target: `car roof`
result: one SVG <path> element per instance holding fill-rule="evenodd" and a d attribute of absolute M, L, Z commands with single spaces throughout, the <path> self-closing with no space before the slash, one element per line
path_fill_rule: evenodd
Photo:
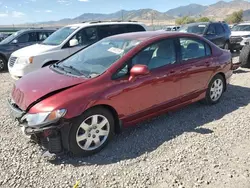
<path fill-rule="evenodd" d="M 250 22 L 244 22 L 246 23 L 241 23 L 237 25 L 250 25 Z"/>
<path fill-rule="evenodd" d="M 157 37 L 161 37 L 161 36 L 165 38 L 168 37 L 178 37 L 185 36 L 194 37 L 198 37 L 197 35 L 189 33 L 175 32 L 168 32 L 164 30 L 160 30 L 156 31 L 151 31 L 137 32 L 127 33 L 111 36 L 107 38 L 116 39 L 124 39 L 137 40 L 144 41 Z"/>
<path fill-rule="evenodd" d="M 77 24 L 68 25 L 68 27 L 82 27 L 91 26 L 95 25 L 93 26 L 100 25 L 118 25 L 127 24 L 140 25 L 142 26 L 143 24 L 139 22 L 127 21 L 128 22 L 122 21 L 110 21 L 112 22 L 106 21 L 95 21 L 91 22 L 85 22 Z"/>

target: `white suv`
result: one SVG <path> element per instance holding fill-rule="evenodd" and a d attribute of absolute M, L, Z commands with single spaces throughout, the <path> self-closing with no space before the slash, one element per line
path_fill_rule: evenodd
<path fill-rule="evenodd" d="M 13 79 L 18 79 L 28 73 L 43 67 L 54 63 L 67 57 L 81 49 L 98 41 L 104 38 L 109 36 L 123 33 L 145 31 L 144 25 L 139 23 L 130 21 L 128 22 L 107 22 L 98 21 L 94 22 L 89 22 L 78 24 L 66 26 L 60 29 L 55 32 L 43 42 L 41 44 L 37 44 L 18 50 L 11 54 L 11 56 L 8 62 L 8 68 L 11 75 Z"/>
<path fill-rule="evenodd" d="M 242 23 L 237 25 L 236 25 L 231 29 L 230 46 L 230 50 L 232 51 L 236 50 L 240 50 L 242 49 L 244 45 L 249 44 L 250 40 L 250 23 Z"/>

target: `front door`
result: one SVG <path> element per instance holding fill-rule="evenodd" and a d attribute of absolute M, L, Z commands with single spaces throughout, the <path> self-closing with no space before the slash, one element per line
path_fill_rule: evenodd
<path fill-rule="evenodd" d="M 132 58 L 126 66 L 117 73 L 118 78 L 114 80 L 115 86 L 114 86 L 117 90 L 116 95 L 112 97 L 112 101 L 114 101 L 115 105 L 118 109 L 122 109 L 122 113 L 124 117 L 124 121 L 129 122 L 144 116 L 153 113 L 157 110 L 162 110 L 162 108 L 166 108 L 171 106 L 175 104 L 178 99 L 180 95 L 180 83 L 178 77 L 179 72 L 180 74 L 180 64 L 177 63 L 176 56 L 175 39 L 167 39 L 149 46 L 136 55 L 134 58 Z M 135 81 L 128 81 L 130 67 L 139 64 L 147 65 L 150 71 L 149 75 L 138 76 Z M 124 74 L 126 76 L 121 76 Z"/>
<path fill-rule="evenodd" d="M 88 28 L 84 28 L 77 32 L 71 39 L 77 39 L 78 41 L 78 45 L 73 47 L 69 47 L 70 50 L 70 54 L 72 54 L 78 51 L 86 46 L 87 46 L 94 43 L 98 41 L 98 38 L 97 31 L 96 27 L 86 27 Z M 67 45 L 69 46 L 69 44 Z"/>

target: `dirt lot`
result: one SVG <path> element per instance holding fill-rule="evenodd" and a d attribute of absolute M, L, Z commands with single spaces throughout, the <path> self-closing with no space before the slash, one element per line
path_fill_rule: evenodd
<path fill-rule="evenodd" d="M 208 106 L 198 103 L 175 112 L 170 113 L 141 124 L 136 127 L 125 130 L 121 135 L 116 136 L 106 149 L 94 156 L 80 159 L 64 158 L 53 163 L 47 162 L 41 159 L 37 145 L 30 143 L 28 139 L 23 136 L 17 125 L 8 114 L 6 100 L 13 83 L 8 73 L 0 74 L 1 83 L 0 90 L 1 99 L 0 124 L 1 129 L 0 136 L 0 187 L 73 187 L 76 181 L 80 181 L 80 187 L 146 187 L 159 188 L 180 187 L 243 188 L 250 188 L 250 182 L 250 94 L 250 69 L 238 69 L 232 79 L 232 83 L 218 105 Z"/>

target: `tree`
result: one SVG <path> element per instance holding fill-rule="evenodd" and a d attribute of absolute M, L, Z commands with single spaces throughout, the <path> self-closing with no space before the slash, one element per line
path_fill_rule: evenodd
<path fill-rule="evenodd" d="M 181 25 L 190 23 L 194 23 L 195 21 L 195 19 L 188 16 L 184 16 L 186 17 L 182 17 L 175 20 L 175 22 L 177 25 Z"/>
<path fill-rule="evenodd" d="M 239 10 L 241 11 L 237 11 L 230 15 L 226 18 L 226 21 L 231 24 L 239 23 L 243 21 L 243 10 Z"/>
<path fill-rule="evenodd" d="M 196 22 L 209 22 L 211 20 L 207 17 L 201 17 L 197 19 Z"/>

